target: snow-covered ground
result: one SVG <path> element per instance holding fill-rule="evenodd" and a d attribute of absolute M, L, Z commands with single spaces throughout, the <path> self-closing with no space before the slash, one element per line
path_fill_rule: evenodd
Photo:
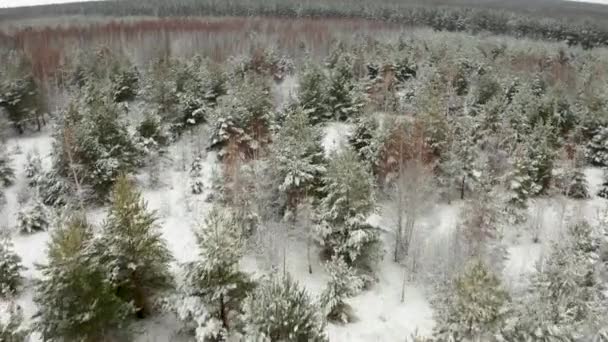
<path fill-rule="evenodd" d="M 406 283 L 405 300 L 401 303 L 403 268 L 393 262 L 390 256 L 391 244 L 391 221 L 386 214 L 389 202 L 380 203 L 378 211 L 368 219 L 370 223 L 383 229 L 386 254 L 378 269 L 378 282 L 349 301 L 358 320 L 347 325 L 329 324 L 328 329 L 329 340 L 339 342 L 402 341 L 417 332 L 421 335 L 430 334 L 434 324 L 426 286 L 420 281 Z M 175 258 L 175 264 L 193 260 L 198 255 L 192 229 L 203 219 L 210 203 L 205 202 L 206 193 L 194 197 L 189 195 L 187 168 L 190 154 L 182 151 L 192 149 L 194 139 L 184 138 L 170 148 L 171 161 L 162 164 L 162 185 L 150 188 L 146 171 L 142 171 L 136 178 L 150 209 L 156 210 L 160 218 L 162 232 Z M 6 190 L 8 203 L 0 214 L 0 228 L 11 231 L 17 253 L 23 258 L 25 286 L 18 300 L 29 320 L 36 310 L 33 300 L 32 281 L 39 276 L 35 264 L 45 262 L 49 232 L 24 235 L 14 232 L 19 204 L 18 199 L 27 187 L 23 169 L 28 151 L 38 150 L 43 157 L 45 168 L 50 166 L 49 154 L 52 142 L 48 132 L 27 137 L 13 137 L 8 139 L 8 148 L 12 153 L 12 165 L 17 172 L 17 182 Z M 534 270 L 535 262 L 541 257 L 551 241 L 559 238 L 561 232 L 560 213 L 565 212 L 594 220 L 605 206 L 604 199 L 595 197 L 585 201 L 546 198 L 533 201 L 530 210 L 532 216 L 537 212 L 542 213 L 534 220 L 539 228 L 540 243 L 536 243 L 526 234 L 508 233 L 508 255 L 504 275 L 507 286 L 516 287 L 526 274 Z M 441 255 L 442 242 L 451 234 L 456 224 L 462 203 L 456 201 L 449 204 L 438 204 L 420 220 L 425 230 L 425 237 L 418 242 L 422 259 L 434 260 Z M 306 254 L 306 240 L 299 236 L 288 238 L 285 258 L 287 271 L 315 296 L 321 292 L 327 280 L 327 276 L 316 253 L 311 258 L 313 272 L 309 275 Z M 169 315 L 149 318 L 141 323 L 142 329 L 137 341 L 182 341 L 184 337 L 176 337 L 179 323 Z M 347 135 L 352 129 L 347 123 L 330 123 L 325 127 L 323 143 L 328 153 L 346 143 Z M 263 260 L 254 253 L 249 253 L 242 262 L 242 268 L 257 277 L 267 273 Z M 593 195 L 601 182 L 601 169 L 588 169 L 586 173 Z M 206 153 L 203 176 L 210 177 L 217 164 L 215 153 Z M 100 222 L 106 209 L 99 208 L 89 212 L 92 221 Z M 207 178 L 203 180 L 207 186 L 211 180 Z"/>

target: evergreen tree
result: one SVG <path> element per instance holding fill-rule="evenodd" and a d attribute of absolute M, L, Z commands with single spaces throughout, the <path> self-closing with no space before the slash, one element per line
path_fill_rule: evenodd
<path fill-rule="evenodd" d="M 585 154 L 587 159 L 592 165 L 599 166 L 603 167 L 608 166 L 608 127 L 600 127 L 592 137 L 590 141 L 587 143 L 586 150 Z"/>
<path fill-rule="evenodd" d="M 36 198 L 29 205 L 18 213 L 17 221 L 18 223 L 18 228 L 20 232 L 29 234 L 48 230 L 50 220 L 48 211 L 46 207 L 40 200 Z"/>
<path fill-rule="evenodd" d="M 434 335 L 440 341 L 491 341 L 502 326 L 505 318 L 506 306 L 509 300 L 508 294 L 502 287 L 499 278 L 495 275 L 480 261 L 474 261 L 469 264 L 464 273 L 455 280 L 453 286 L 453 292 L 444 293 L 440 294 L 446 297 L 444 301 L 445 307 L 439 308 L 437 317 L 438 321 Z"/>
<path fill-rule="evenodd" d="M 2 142 L 0 142 L 0 187 L 4 187 L 9 186 L 14 183 L 15 177 L 14 171 L 11 165 L 11 160 L 6 152 Z"/>
<path fill-rule="evenodd" d="M 353 268 L 346 263 L 342 257 L 334 255 L 330 261 L 325 264 L 326 272 L 330 275 L 330 279 L 325 290 L 322 292 L 320 300 L 326 312 L 327 318 L 340 322 L 347 323 L 353 319 L 352 315 L 350 312 L 350 306 L 344 301 L 348 298 L 357 295 L 362 289 L 364 285 L 363 281 Z"/>
<path fill-rule="evenodd" d="M 378 161 L 379 147 L 378 137 L 379 133 L 378 132 L 379 128 L 376 119 L 370 116 L 362 116 L 355 120 L 355 130 L 349 138 L 349 143 L 350 145 L 356 153 L 360 161 L 366 165 L 376 166 Z"/>
<path fill-rule="evenodd" d="M 76 182 L 74 178 L 78 178 L 81 187 L 90 187 L 94 192 L 95 199 L 104 200 L 111 189 L 114 182 L 120 173 L 132 171 L 141 161 L 141 152 L 137 147 L 123 120 L 123 109 L 108 98 L 107 89 L 88 85 L 82 91 L 79 98 L 74 100 L 60 119 L 54 136 L 53 155 L 53 168 L 62 176 L 72 182 Z"/>
<path fill-rule="evenodd" d="M 606 296 L 602 293 L 603 288 L 595 270 L 597 250 L 597 244 L 593 240 L 590 227 L 583 223 L 570 226 L 570 235 L 560 244 L 555 244 L 550 254 L 538 266 L 537 272 L 533 275 L 531 285 L 527 293 L 515 304 L 513 309 L 514 313 L 512 321 L 507 325 L 504 334 L 508 340 L 527 341 L 575 341 L 581 339 L 586 340 L 595 334 L 600 326 L 605 323 L 606 311 Z"/>
<path fill-rule="evenodd" d="M 203 167 L 202 162 L 202 156 L 198 155 L 193 161 L 190 170 L 190 189 L 193 194 L 201 194 L 204 189 L 204 184 L 202 178 L 202 171 Z"/>
<path fill-rule="evenodd" d="M 200 229 L 196 231 L 199 250 L 199 260 L 193 262 L 186 265 L 185 285 L 181 291 L 184 296 L 197 298 L 208 310 L 203 317 L 196 317 L 197 323 L 197 335 L 202 334 L 213 336 L 225 336 L 236 328 L 233 324 L 238 325 L 232 318 L 242 312 L 241 303 L 252 288 L 252 284 L 247 275 L 239 270 L 238 265 L 243 253 L 244 241 L 238 225 L 231 214 L 218 208 L 212 208 Z M 205 336 L 200 336 L 201 341 Z"/>
<path fill-rule="evenodd" d="M 126 333 L 129 323 L 128 317 L 133 311 L 132 305 L 126 303 L 116 296 L 116 288 L 108 278 L 107 268 L 91 255 L 92 229 L 81 216 L 74 216 L 52 231 L 48 252 L 48 264 L 39 267 L 43 276 L 36 284 L 36 291 L 34 299 L 38 309 L 34 326 L 41 334 L 44 341 L 97 341 L 114 340 Z"/>
<path fill-rule="evenodd" d="M 4 62 L 0 72 L 0 108 L 4 108 L 10 121 L 19 134 L 23 134 L 31 122 L 35 122 L 39 131 L 44 122 L 43 115 L 46 109 L 46 104 L 40 86 L 32 74 L 32 66 L 22 53 L 12 52 L 7 55 L 1 56 Z"/>
<path fill-rule="evenodd" d="M 585 175 L 580 169 L 576 169 L 571 171 L 568 175 L 568 184 L 566 190 L 564 194 L 571 198 L 578 199 L 585 199 L 589 198 L 588 184 Z"/>
<path fill-rule="evenodd" d="M 25 326 L 23 317 L 22 308 L 18 305 L 12 302 L 0 303 L 0 341 L 13 342 L 27 342 L 28 330 Z"/>
<path fill-rule="evenodd" d="M 319 65 L 313 62 L 308 62 L 306 65 L 299 78 L 298 99 L 299 105 L 305 110 L 309 117 L 312 124 L 317 124 L 330 118 L 331 114 L 326 107 L 327 99 L 327 78 Z"/>
<path fill-rule="evenodd" d="M 28 185 L 31 187 L 36 187 L 40 178 L 42 175 L 42 161 L 38 152 L 36 151 L 29 151 L 26 157 L 25 174 L 28 180 Z"/>
<path fill-rule="evenodd" d="M 7 238 L 0 240 L 0 298 L 4 298 L 12 296 L 17 292 L 22 280 L 20 273 L 24 268 L 21 263 L 21 258 L 14 252 L 12 241 Z"/>
<path fill-rule="evenodd" d="M 235 159 L 242 156 L 248 158 L 259 153 L 260 149 L 269 143 L 269 138 L 270 127 L 273 115 L 273 106 L 270 94 L 270 88 L 265 79 L 249 76 L 244 81 L 237 84 L 228 95 L 221 98 L 214 112 L 215 126 L 211 136 L 210 148 L 220 150 L 218 157 L 222 158 Z"/>
<path fill-rule="evenodd" d="M 603 174 L 603 180 L 601 186 L 601 187 L 597 194 L 598 196 L 603 198 L 608 199 L 608 170 L 606 169 L 604 169 Z"/>
<path fill-rule="evenodd" d="M 369 267 L 366 263 L 375 260 L 374 250 L 378 242 L 378 235 L 374 228 L 365 222 L 366 217 L 374 210 L 374 192 L 372 176 L 358 160 L 354 152 L 348 148 L 331 156 L 327 171 L 324 177 L 324 186 L 323 191 L 326 195 L 320 203 L 321 221 L 317 228 L 318 237 L 325 250 L 326 254 L 330 256 L 337 255 L 344 257 L 346 262 L 351 265 L 357 262 L 360 266 Z"/>
<path fill-rule="evenodd" d="M 172 257 L 158 228 L 156 214 L 149 211 L 139 192 L 123 174 L 117 180 L 113 190 L 111 204 L 101 235 L 95 242 L 95 252 L 100 264 L 106 266 L 111 277 L 110 281 L 117 291 L 117 295 L 126 302 L 132 302 L 136 309 L 138 317 L 145 317 L 150 311 L 150 297 L 154 295 L 156 291 L 164 289 L 172 285 L 172 278 L 168 268 Z"/>
<path fill-rule="evenodd" d="M 343 55 L 338 58 L 336 65 L 331 71 L 327 93 L 327 103 L 328 109 L 334 119 L 344 121 L 356 117 L 360 112 L 363 105 L 361 97 L 360 90 L 356 88 L 353 72 L 353 67 L 351 63 L 350 57 Z"/>
<path fill-rule="evenodd" d="M 245 302 L 243 319 L 246 323 L 246 335 L 249 339 L 257 341 L 283 341 L 288 342 L 307 341 L 316 342 L 328 340 L 324 331 L 325 327 L 324 319 L 319 313 L 319 308 L 313 303 L 306 290 L 302 289 L 296 281 L 292 280 L 290 276 L 286 276 L 283 280 L 277 277 L 263 281 L 247 298 Z"/>
<path fill-rule="evenodd" d="M 294 210 L 303 196 L 307 194 L 314 195 L 319 193 L 322 176 L 326 169 L 323 149 L 320 143 L 321 135 L 318 129 L 310 125 L 309 119 L 304 110 L 298 108 L 293 111 L 289 112 L 283 125 L 274 139 L 272 147 L 272 164 L 276 171 L 279 184 L 279 189 L 286 198 L 286 205 L 289 210 Z"/>

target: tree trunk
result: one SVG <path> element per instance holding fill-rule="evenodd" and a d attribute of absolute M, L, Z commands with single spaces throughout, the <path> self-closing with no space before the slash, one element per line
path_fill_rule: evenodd
<path fill-rule="evenodd" d="M 229 331 L 229 326 L 227 314 L 226 310 L 226 306 L 224 300 L 224 296 L 225 295 L 221 294 L 219 299 L 220 303 L 220 318 L 222 322 L 223 327 L 228 331 Z"/>
<path fill-rule="evenodd" d="M 461 188 L 461 194 L 460 199 L 463 200 L 464 198 L 465 192 L 465 188 L 466 176 L 464 176 L 462 177 Z"/>

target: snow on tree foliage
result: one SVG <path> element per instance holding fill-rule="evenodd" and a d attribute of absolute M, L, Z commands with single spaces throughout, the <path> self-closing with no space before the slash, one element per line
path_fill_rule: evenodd
<path fill-rule="evenodd" d="M 604 167 L 608 166 L 608 127 L 600 127 L 587 144 L 585 156 L 586 154 L 587 159 L 592 165 Z"/>
<path fill-rule="evenodd" d="M 45 231 L 48 230 L 49 226 L 50 216 L 47 207 L 37 198 L 36 198 L 19 212 L 17 218 L 17 227 L 20 232 L 28 234 Z"/>
<path fill-rule="evenodd" d="M 73 101 L 60 119 L 54 135 L 53 154 L 53 166 L 57 173 L 71 182 L 77 182 L 82 187 L 90 187 L 93 191 L 92 197 L 97 200 L 104 200 L 111 189 L 114 182 L 120 173 L 132 171 L 140 162 L 141 152 L 135 144 L 132 136 L 124 122 L 124 113 L 122 107 L 112 102 L 104 89 L 99 89 L 94 86 L 87 86 L 82 91 L 81 97 Z"/>
<path fill-rule="evenodd" d="M 327 107 L 327 92 L 328 82 L 327 77 L 319 65 L 313 62 L 309 61 L 305 66 L 299 78 L 298 99 L 298 104 L 308 113 L 311 124 L 317 124 L 331 118 L 331 113 Z"/>
<path fill-rule="evenodd" d="M 160 233 L 155 212 L 148 211 L 147 206 L 140 193 L 126 176 L 122 175 L 117 180 L 112 193 L 111 205 L 100 236 L 94 242 L 96 257 L 101 265 L 105 265 L 110 276 L 109 280 L 116 290 L 117 296 L 129 303 L 133 303 L 139 317 L 147 316 L 151 310 L 151 298 L 159 291 L 165 289 L 173 285 L 172 277 L 169 271 L 169 263 L 172 259 L 171 253 Z"/>
<path fill-rule="evenodd" d="M 467 266 L 464 272 L 454 280 L 450 290 L 437 294 L 442 298 L 436 312 L 437 324 L 435 328 L 434 337 L 439 341 L 495 341 L 495 336 L 500 330 L 506 317 L 509 298 L 508 294 L 502 286 L 498 277 L 482 262 L 478 260 L 473 260 Z"/>
<path fill-rule="evenodd" d="M 15 179 L 15 174 L 13 169 L 11 166 L 11 161 L 10 157 L 5 150 L 5 148 L 0 141 L 0 187 L 6 187 L 12 185 Z"/>
<path fill-rule="evenodd" d="M 608 169 L 604 168 L 603 173 L 603 175 L 601 187 L 597 194 L 598 196 L 603 198 L 608 199 Z"/>
<path fill-rule="evenodd" d="M 15 342 L 26 342 L 28 337 L 29 332 L 24 323 L 23 311 L 21 307 L 13 302 L 0 302 L 0 341 Z"/>
<path fill-rule="evenodd" d="M 238 158 L 241 154 L 245 157 L 250 157 L 258 153 L 261 147 L 269 144 L 269 132 L 273 109 L 269 87 L 265 80 L 255 76 L 247 76 L 243 81 L 232 88 L 227 96 L 221 97 L 213 115 L 214 128 L 211 137 L 210 149 L 219 150 L 218 157 L 222 159 L 227 156 L 231 158 Z"/>
<path fill-rule="evenodd" d="M 24 269 L 21 263 L 21 258 L 15 253 L 12 242 L 9 238 L 2 238 L 0 241 L 0 298 L 5 298 L 10 297 L 16 294 L 21 284 L 22 278 L 19 272 Z"/>
<path fill-rule="evenodd" d="M 352 58 L 351 56 L 342 55 L 338 58 L 336 63 L 330 71 L 329 83 L 327 93 L 327 106 L 329 111 L 335 120 L 339 120 L 344 121 L 358 116 L 364 105 L 363 92 L 357 86 L 353 73 Z"/>
<path fill-rule="evenodd" d="M 380 144 L 380 134 L 377 120 L 371 116 L 361 116 L 355 120 L 355 130 L 349 138 L 349 143 L 350 145 L 356 153 L 360 161 L 366 165 L 377 166 L 379 156 Z"/>
<path fill-rule="evenodd" d="M 48 250 L 48 264 L 39 266 L 42 275 L 35 285 L 34 301 L 37 305 L 38 311 L 35 316 L 34 327 L 45 341 L 65 340 L 74 341 L 89 341 L 114 340 L 128 336 L 129 317 L 135 309 L 116 295 L 118 291 L 110 279 L 106 265 L 100 263 L 93 253 L 92 244 L 92 229 L 80 214 L 67 218 L 52 232 Z"/>
<path fill-rule="evenodd" d="M 13 50 L 8 54 L 3 54 L 2 58 L 4 62 L 0 69 L 0 108 L 2 108 L 7 112 L 9 121 L 18 133 L 21 134 L 34 122 L 39 132 L 44 122 L 43 116 L 46 110 L 46 103 L 40 85 L 32 74 L 32 66 L 24 55 Z"/>
<path fill-rule="evenodd" d="M 582 171 L 578 169 L 574 169 L 569 172 L 567 176 L 568 185 L 564 194 L 571 198 L 578 199 L 585 199 L 589 198 L 588 184 L 585 175 Z"/>
<path fill-rule="evenodd" d="M 358 294 L 363 289 L 364 283 L 361 277 L 357 274 L 356 270 L 349 266 L 341 256 L 334 255 L 330 261 L 325 264 L 326 271 L 330 275 L 330 279 L 325 289 L 321 294 L 320 301 L 325 310 L 327 317 L 332 320 L 344 323 L 348 323 L 354 319 L 350 306 L 345 301 L 345 300 Z"/>
<path fill-rule="evenodd" d="M 310 125 L 308 115 L 302 108 L 297 108 L 288 113 L 284 123 L 275 137 L 272 146 L 272 165 L 278 176 L 279 189 L 286 197 L 287 206 L 290 210 L 296 208 L 301 198 L 306 195 L 318 195 L 323 174 L 326 170 L 323 147 L 320 145 L 321 137 L 320 131 L 315 127 Z"/>
<path fill-rule="evenodd" d="M 225 338 L 238 329 L 240 321 L 239 316 L 242 311 L 242 302 L 252 288 L 252 284 L 247 275 L 238 269 L 239 262 L 243 254 L 244 241 L 241 231 L 232 214 L 218 207 L 214 207 L 207 215 L 203 224 L 196 232 L 199 251 L 199 259 L 184 265 L 185 272 L 184 283 L 180 287 L 178 295 L 179 299 L 175 305 L 174 310 L 195 333 L 198 342 L 209 338 Z M 205 310 L 192 310 L 185 308 L 188 314 L 180 313 L 184 305 L 195 301 Z"/>
<path fill-rule="evenodd" d="M 282 279 L 276 276 L 261 282 L 245 301 L 243 319 L 246 323 L 245 334 L 248 339 L 259 341 L 284 341 L 288 342 L 305 341 L 317 342 L 328 341 L 325 331 L 325 321 L 318 307 L 309 296 L 305 289 L 301 288 L 297 282 L 288 275 Z"/>
<path fill-rule="evenodd" d="M 202 156 L 198 154 L 194 159 L 191 165 L 190 172 L 189 171 L 190 179 L 190 189 L 192 194 L 201 194 L 204 190 L 204 184 L 202 178 L 203 163 Z"/>
<path fill-rule="evenodd" d="M 32 187 L 36 187 L 40 178 L 42 175 L 42 161 L 39 153 L 36 150 L 28 152 L 26 159 L 26 163 L 24 169 L 26 178 L 28 179 L 28 186 Z"/>
<path fill-rule="evenodd" d="M 379 257 L 377 248 L 379 243 L 378 232 L 371 226 L 365 222 L 366 218 L 374 209 L 374 189 L 372 177 L 364 165 L 359 162 L 354 152 L 347 148 L 330 156 L 327 171 L 324 177 L 324 184 L 323 191 L 325 195 L 320 204 L 320 222 L 316 228 L 318 240 L 324 248 L 326 254 L 330 256 L 337 255 L 343 257 L 349 265 L 355 264 L 368 271 L 372 270 L 370 264 Z"/>
<path fill-rule="evenodd" d="M 596 272 L 598 243 L 593 235 L 591 227 L 584 222 L 571 225 L 568 237 L 559 244 L 554 244 L 551 253 L 543 260 L 539 262 L 536 273 L 532 277 L 530 286 L 526 294 L 512 306 L 513 316 L 505 326 L 503 334 L 507 340 L 528 341 L 569 341 L 588 340 L 600 330 L 608 313 L 606 309 L 606 296 L 603 292 L 604 288 Z"/>

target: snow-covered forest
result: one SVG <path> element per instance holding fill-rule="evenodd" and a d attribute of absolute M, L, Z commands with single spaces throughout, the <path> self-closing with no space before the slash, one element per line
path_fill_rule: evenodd
<path fill-rule="evenodd" d="M 285 341 L 530 342 L 579 341 L 608 342 L 608 48 L 569 41 L 551 41 L 479 31 L 453 32 L 345 19 L 308 33 L 313 18 L 291 23 L 259 19 L 244 23 L 233 18 L 181 23 L 189 29 L 175 29 L 179 22 L 164 20 L 163 35 L 156 36 L 157 23 L 148 18 L 141 22 L 100 24 L 90 31 L 11 29 L 0 35 L 0 232 L 0 341 Z M 51 39 L 41 63 L 41 46 L 27 41 L 28 34 Z M 197 36 L 199 29 L 221 37 L 248 37 L 239 43 Z M 135 35 L 132 27 L 153 27 L 153 36 Z M 66 40 L 53 40 L 52 33 L 67 35 Z M 121 26 L 123 36 L 110 33 Z"/>

